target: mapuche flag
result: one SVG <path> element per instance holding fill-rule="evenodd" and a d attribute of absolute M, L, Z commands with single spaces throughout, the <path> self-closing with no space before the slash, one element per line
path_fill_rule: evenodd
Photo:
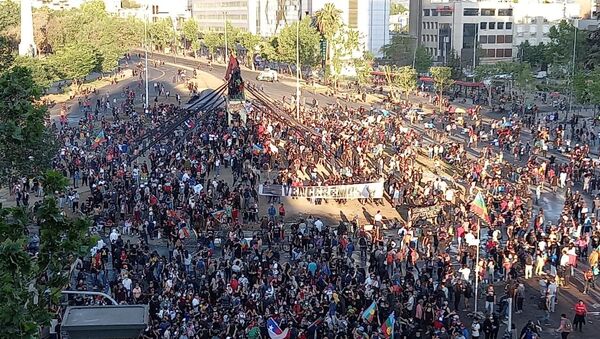
<path fill-rule="evenodd" d="M 371 305 L 366 309 L 363 312 L 361 316 L 365 321 L 370 322 L 373 320 L 375 313 L 376 309 L 376 305 L 377 306 L 375 301 L 373 301 Z"/>
<path fill-rule="evenodd" d="M 93 145 L 94 148 L 107 141 L 106 136 L 105 138 L 104 130 L 101 130 L 98 134 L 94 140 Z"/>
<path fill-rule="evenodd" d="M 393 339 L 394 333 L 394 327 L 395 319 L 394 312 L 392 312 L 388 317 L 384 323 L 382 324 L 381 329 L 382 333 L 385 338 L 391 338 Z"/>
<path fill-rule="evenodd" d="M 481 192 L 479 192 L 473 201 L 470 206 L 470 211 L 474 213 L 476 215 L 481 219 L 489 223 L 490 223 L 490 219 L 486 205 L 485 201 Z"/>

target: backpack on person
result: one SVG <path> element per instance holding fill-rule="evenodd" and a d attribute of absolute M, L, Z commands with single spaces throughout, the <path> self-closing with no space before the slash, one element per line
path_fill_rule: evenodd
<path fill-rule="evenodd" d="M 572 332 L 572 324 L 570 320 L 568 319 L 563 320 L 565 321 L 562 332 Z"/>

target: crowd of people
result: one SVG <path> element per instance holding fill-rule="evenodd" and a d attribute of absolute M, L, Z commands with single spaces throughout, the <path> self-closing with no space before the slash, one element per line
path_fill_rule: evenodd
<path fill-rule="evenodd" d="M 272 320 L 292 338 L 457 338 L 502 337 L 511 306 L 515 313 L 523 312 L 527 284 L 535 277 L 540 280 L 539 308 L 548 322 L 554 312 L 559 290 L 571 284 L 582 262 L 586 267 L 584 293 L 595 287 L 600 246 L 599 197 L 589 207 L 586 196 L 600 186 L 591 184 L 595 166 L 585 168 L 589 149 L 580 145 L 562 162 L 538 142 L 558 135 L 524 124 L 522 114 L 488 123 L 477 110 L 460 120 L 440 114 L 420 120 L 409 118 L 417 103 L 402 103 L 395 112 L 339 105 L 303 105 L 301 121 L 312 133 L 284 122 L 281 118 L 247 102 L 248 119 L 229 119 L 224 109 L 199 110 L 177 128 L 169 129 L 184 113 L 179 98 L 173 98 L 162 83 L 152 84 L 154 100 L 146 112 L 134 109 L 143 99 L 140 83 L 131 82 L 117 98 L 97 93 L 81 105 L 82 121 L 72 126 L 63 118 L 52 128 L 63 144 L 53 166 L 72 180 L 73 188 L 59 196 L 61 208 L 90 216 L 94 221 L 93 231 L 103 236 L 88 256 L 77 259 L 70 288 L 105 292 L 122 304 L 149 304 L 151 321 L 142 338 L 270 338 Z M 394 230 L 370 235 L 358 218 L 334 222 L 311 216 L 302 218 L 286 213 L 287 201 L 259 196 L 258 185 L 266 183 L 293 186 L 324 186 L 383 181 L 389 202 L 400 210 L 409 209 L 408 216 L 387 226 Z M 538 204 L 539 195 L 560 193 L 566 197 L 562 214 L 549 216 Z M 32 179 L 17 183 L 18 203 L 29 205 L 28 194 L 43 195 L 42 184 Z M 588 309 L 578 305 L 572 323 L 564 316 L 557 328 L 562 334 L 580 329 Z M 471 201 L 479 192 L 485 198 L 486 216 L 471 214 Z M 521 330 L 519 339 L 533 339 L 540 329 L 531 321 Z M 102 298 L 75 297 L 71 304 L 105 304 Z M 520 141 L 528 128 L 535 139 L 528 149 Z M 279 171 L 275 179 L 265 178 L 265 169 Z M 572 133 L 586 131 L 572 120 Z M 476 141 L 485 134 L 489 140 L 479 148 Z M 434 210 L 434 214 L 420 215 L 422 208 Z M 372 221 L 382 221 L 379 210 Z M 486 302 L 475 307 L 479 297 Z"/>

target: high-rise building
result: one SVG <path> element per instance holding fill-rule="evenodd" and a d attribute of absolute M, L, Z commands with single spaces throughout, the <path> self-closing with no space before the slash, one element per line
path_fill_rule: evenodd
<path fill-rule="evenodd" d="M 226 21 L 230 22 L 232 26 L 266 37 L 275 35 L 285 26 L 296 22 L 300 13 L 312 16 L 327 3 L 333 3 L 341 12 L 342 21 L 350 28 L 358 31 L 363 46 L 376 55 L 380 55 L 380 50 L 383 45 L 389 42 L 389 22 L 390 0 L 192 0 L 192 15 L 198 21 L 201 31 L 224 31 Z"/>
<path fill-rule="evenodd" d="M 299 8 L 301 1 L 305 9 L 304 3 L 307 3 L 311 0 L 192 0 L 192 10 L 193 16 L 198 22 L 201 31 L 212 31 L 223 32 L 225 28 L 225 21 L 229 22 L 234 27 L 256 34 L 263 36 L 271 36 L 278 33 L 285 25 L 296 23 L 299 13 L 305 12 Z"/>
<path fill-rule="evenodd" d="M 548 28 L 564 19 L 580 17 L 581 7 L 579 1 L 520 0 L 516 2 L 507 0 L 487 1 L 460 0 L 456 1 L 442 0 L 410 0 L 410 10 L 409 31 L 411 36 L 418 37 L 418 43 L 427 49 L 437 63 L 446 63 L 453 52 L 460 57 L 463 68 L 471 68 L 477 53 L 481 63 L 493 63 L 499 61 L 509 61 L 517 56 L 517 47 L 526 40 L 533 44 L 548 41 Z"/>

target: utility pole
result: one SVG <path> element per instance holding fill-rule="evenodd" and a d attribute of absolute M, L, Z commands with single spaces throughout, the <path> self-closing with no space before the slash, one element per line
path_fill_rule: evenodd
<path fill-rule="evenodd" d="M 144 37 L 145 59 L 145 105 L 144 107 L 146 115 L 149 111 L 149 93 L 148 72 L 149 72 L 148 65 L 148 51 L 147 32 L 148 10 L 148 6 L 147 4 L 145 8 L 144 19 Z"/>
<path fill-rule="evenodd" d="M 296 40 L 296 120 L 300 121 L 300 83 L 301 69 L 299 51 L 300 51 L 299 38 L 299 33 L 300 23 L 302 16 L 302 0 L 299 0 L 298 13 L 298 18 L 296 28 L 296 35 L 297 33 Z"/>
<path fill-rule="evenodd" d="M 227 12 L 224 12 L 224 26 L 225 24 L 224 33 L 225 52 L 224 60 L 226 64 L 227 62 L 228 54 L 228 50 L 227 31 Z"/>
<path fill-rule="evenodd" d="M 574 75 L 576 59 L 576 50 L 578 26 L 578 22 L 577 20 L 573 22 L 575 22 L 574 29 L 574 39 L 572 55 L 572 62 L 571 79 L 569 97 L 569 110 L 567 116 L 565 117 L 565 121 L 570 114 L 571 114 L 572 109 L 572 105 L 573 97 L 572 99 L 574 88 Z"/>
<path fill-rule="evenodd" d="M 475 82 L 475 75 L 476 61 L 477 43 L 477 26 L 475 26 L 474 40 L 473 53 L 473 59 L 472 72 L 473 74 L 472 81 Z"/>

